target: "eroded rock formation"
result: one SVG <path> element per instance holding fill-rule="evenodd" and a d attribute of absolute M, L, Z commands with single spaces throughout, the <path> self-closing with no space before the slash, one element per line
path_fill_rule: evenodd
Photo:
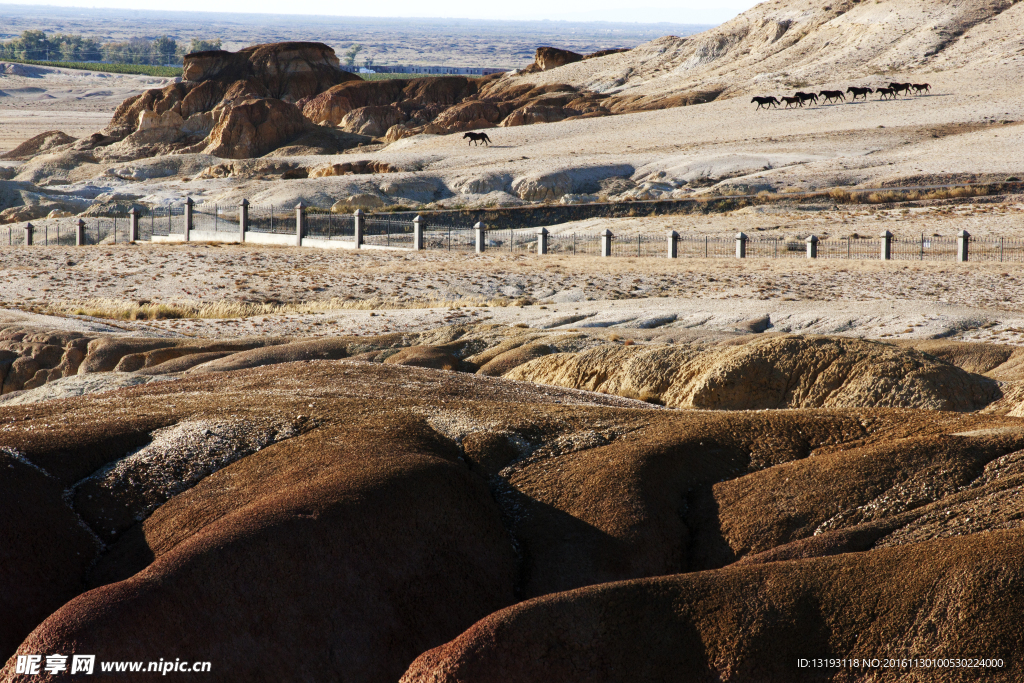
<path fill-rule="evenodd" d="M 777 671 L 784 680 L 803 650 L 826 642 L 841 655 L 870 635 L 880 657 L 925 633 L 930 656 L 964 648 L 963 633 L 1011 663 L 1017 614 L 1024 420 L 1004 416 L 872 408 L 736 412 L 676 411 L 616 397 L 453 371 L 544 351 L 535 331 L 489 343 L 482 329 L 445 328 L 417 336 L 293 342 L 236 352 L 172 379 L 95 395 L 6 408 L 0 503 L 11 533 L 60 539 L 45 551 L 9 542 L 0 571 L 4 612 L 20 615 L 1 624 L 3 654 L 88 650 L 104 660 L 151 660 L 153 649 L 173 645 L 169 656 L 195 659 L 198 650 L 220 667 L 220 681 L 287 676 L 297 655 L 317 678 L 436 680 L 537 680 L 542 670 L 566 680 L 675 680 L 682 662 L 696 670 Z M 87 368 L 159 367 L 186 357 L 179 341 L 110 339 L 92 342 Z M 570 670 L 534 663 L 553 647 L 585 665 Z M 562 332 L 546 340 L 556 351 L 584 343 L 583 334 Z M 26 682 L 9 659 L 3 680 Z"/>

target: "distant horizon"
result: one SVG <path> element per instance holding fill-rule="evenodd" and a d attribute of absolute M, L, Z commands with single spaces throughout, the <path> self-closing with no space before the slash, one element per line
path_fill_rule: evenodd
<path fill-rule="evenodd" d="M 68 0 L 62 2 L 39 5 L 19 3 L 0 3 L 0 8 L 21 8 L 23 13 L 70 9 L 105 12 L 224 15 L 259 17 L 318 17 L 344 19 L 465 21 L 531 23 L 613 24 L 636 26 L 652 26 L 711 27 L 716 26 L 761 3 L 754 0 L 725 0 L 713 3 L 691 1 L 647 0 L 662 5 L 624 8 L 607 0 L 570 0 L 558 4 L 558 12 L 547 11 L 551 4 L 537 0 L 526 0 L 526 9 L 521 2 L 515 16 L 479 11 L 482 5 L 465 0 L 431 4 L 432 15 L 418 10 L 424 5 L 405 0 L 389 3 L 393 10 L 386 14 L 355 14 L 349 6 L 343 14 L 329 12 L 331 5 L 323 0 L 299 0 L 288 13 L 273 11 L 281 5 L 263 0 L 223 0 L 217 9 L 211 9 L 212 3 L 199 0 L 180 0 L 174 10 L 168 9 L 156 0 L 107 0 L 107 6 L 96 6 L 93 0 Z M 381 6 L 374 5 L 373 9 L 379 13 Z M 538 11 L 529 11 L 531 5 L 537 7 Z"/>

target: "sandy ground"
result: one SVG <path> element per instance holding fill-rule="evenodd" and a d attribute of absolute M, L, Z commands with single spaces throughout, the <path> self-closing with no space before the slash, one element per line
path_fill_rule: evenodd
<path fill-rule="evenodd" d="M 435 181 L 455 192 L 454 203 L 462 201 L 457 190 L 466 180 L 499 173 L 511 177 L 565 170 L 573 179 L 573 192 L 594 190 L 597 180 L 611 176 L 630 176 L 635 180 L 689 181 L 698 193 L 709 191 L 708 182 L 720 181 L 723 187 L 766 188 L 778 191 L 854 186 L 872 187 L 913 178 L 929 184 L 937 179 L 1024 177 L 1024 104 L 1017 87 L 1024 65 L 1016 62 L 928 75 L 934 87 L 931 96 L 755 112 L 746 97 L 719 100 L 708 104 L 609 117 L 489 130 L 492 146 L 467 146 L 460 136 L 417 136 L 397 142 L 380 151 L 365 154 L 294 158 L 308 167 L 365 158 L 382 160 L 409 171 L 405 173 L 288 180 L 227 179 L 210 182 L 182 182 L 180 175 L 136 181 L 103 176 L 104 168 L 96 167 L 96 177 L 60 189 L 73 195 L 88 185 L 141 197 L 166 198 L 190 194 L 198 201 L 238 202 L 243 197 L 260 204 L 328 206 L 345 197 L 408 178 Z M 39 130 L 101 128 L 91 108 L 88 122 L 80 116 L 69 86 L 54 81 L 51 89 L 58 104 L 47 105 L 48 115 L 30 117 Z M 21 112 L 0 98 L 0 117 Z M 472 195 L 465 201 L 487 201 L 486 195 Z"/>
<path fill-rule="evenodd" d="M 955 338 L 1024 343 L 1024 271 L 1007 265 L 856 261 L 810 262 L 799 258 L 768 261 L 620 258 L 510 256 L 506 254 L 465 255 L 442 252 L 321 251 L 307 249 L 193 244 L 188 246 L 43 247 L 0 251 L 0 306 L 45 311 L 48 306 L 91 300 L 201 304 L 274 303 L 283 305 L 321 302 L 325 312 L 198 320 L 110 321 L 118 329 L 213 337 L 259 334 L 317 336 L 427 329 L 454 320 L 482 320 L 549 328 L 568 315 L 581 318 L 561 325 L 728 329 L 737 322 L 768 314 L 779 331 L 843 334 L 876 338 Z"/>
<path fill-rule="evenodd" d="M 4 69 L 0 69 L 0 152 L 10 150 L 27 139 L 42 132 L 58 129 L 75 137 L 84 137 L 100 130 L 106 126 L 117 106 L 126 98 L 151 88 L 163 87 L 169 79 L 53 68 L 16 64 L 11 64 L 6 68 L 16 73 L 3 73 Z"/>
<path fill-rule="evenodd" d="M 94 299 L 202 304 L 331 302 L 326 313 L 232 319 L 115 323 L 127 330 L 209 336 L 252 334 L 363 334 L 428 327 L 461 317 L 546 326 L 559 316 L 626 312 L 635 319 L 672 317 L 658 327 L 711 316 L 696 324 L 718 328 L 756 315 L 798 316 L 776 328 L 874 337 L 933 336 L 1021 341 L 1024 288 L 1020 265 L 847 262 L 768 261 L 562 258 L 488 254 L 481 256 L 438 253 L 328 252 L 282 248 L 138 245 L 76 249 L 52 248 L 0 250 L 0 306 L 39 309 Z M 747 96 L 722 99 L 703 105 L 584 120 L 489 130 L 492 146 L 467 146 L 460 136 L 415 136 L 369 154 L 298 158 L 305 165 L 376 158 L 408 170 L 404 173 L 288 180 L 183 180 L 180 173 L 138 182 L 105 175 L 54 189 L 70 194 L 111 192 L 176 202 L 186 193 L 203 201 L 328 205 L 353 193 L 408 179 L 437 181 L 456 194 L 466 180 L 500 173 L 508 177 L 566 171 L 577 193 L 612 175 L 689 184 L 684 193 L 765 187 L 777 191 L 958 180 L 1024 177 L 1024 101 L 1019 97 L 1024 60 L 1009 57 L 932 66 L 921 77 L 933 85 L 929 96 L 755 112 Z M 550 227 L 553 233 L 590 233 L 609 228 L 624 239 L 640 233 L 731 234 L 784 238 L 870 236 L 889 230 L 902 238 L 951 237 L 964 228 L 979 238 L 1024 238 L 1024 202 L 1013 196 L 1003 200 L 978 199 L 919 209 L 881 210 L 867 206 L 755 207 L 724 214 L 583 221 Z M 30 131 L 61 129 L 76 134 L 102 128 L 117 103 L 132 93 L 161 84 L 158 79 L 41 72 L 0 78 L 0 113 L 1 147 L 22 141 Z M 882 70 L 871 80 L 886 82 L 893 74 Z M 805 90 L 839 84 L 810 82 Z M 380 310 L 347 310 L 372 303 Z M 1003 52 L 1015 37 L 1002 37 Z"/>
<path fill-rule="evenodd" d="M 626 237 L 641 234 L 665 234 L 671 229 L 683 234 L 733 235 L 741 231 L 753 237 L 801 240 L 812 234 L 821 238 L 876 237 L 886 230 L 902 238 L 927 237 L 954 238 L 959 231 L 966 230 L 973 236 L 981 238 L 1017 237 L 1024 236 L 1024 198 L 1011 196 L 989 203 L 989 199 L 981 198 L 975 203 L 952 203 L 946 206 L 900 209 L 880 209 L 865 205 L 850 207 L 830 204 L 799 207 L 756 206 L 722 214 L 601 219 L 591 219 L 560 224 L 548 228 L 551 233 L 592 233 L 610 229 L 615 235 Z"/>

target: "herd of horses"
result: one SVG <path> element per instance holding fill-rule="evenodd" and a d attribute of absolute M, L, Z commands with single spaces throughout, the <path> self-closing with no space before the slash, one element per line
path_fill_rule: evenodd
<path fill-rule="evenodd" d="M 791 97 L 782 97 L 780 102 L 778 98 L 771 96 L 763 97 L 757 96 L 752 99 L 751 103 L 757 103 L 757 109 L 765 108 L 778 107 L 784 104 L 786 109 L 795 106 L 801 107 L 810 102 L 817 104 L 822 103 L 826 104 L 846 102 L 846 94 L 851 94 L 853 102 L 860 98 L 866 101 L 869 94 L 878 94 L 880 100 L 889 99 L 894 99 L 899 95 L 904 94 L 908 96 L 928 93 L 931 89 L 930 84 L 897 83 L 893 82 L 886 87 L 875 89 L 864 87 L 850 87 L 844 92 L 840 90 L 825 90 L 818 93 L 797 92 Z"/>

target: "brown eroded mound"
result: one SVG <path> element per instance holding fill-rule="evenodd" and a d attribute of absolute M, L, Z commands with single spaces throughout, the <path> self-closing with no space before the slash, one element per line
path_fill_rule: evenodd
<path fill-rule="evenodd" d="M 459 409 L 474 403 L 482 415 L 508 413 L 508 404 L 581 403 L 575 392 L 537 390 L 459 374 L 392 366 L 322 362 L 285 365 L 164 383 L 167 391 L 111 393 L 4 410 L 15 429 L 4 434 L 21 474 L 4 474 L 0 485 L 24 491 L 36 501 L 33 515 L 14 514 L 4 536 L 9 553 L 19 553 L 15 540 L 39 534 L 64 540 L 39 557 L 40 571 L 18 554 L 0 568 L 4 614 L 16 608 L 23 619 L 5 624 L 4 656 L 46 615 L 89 586 L 100 586 L 67 604 L 36 629 L 23 648 L 51 651 L 89 646 L 108 656 L 143 657 L 159 645 L 173 647 L 171 657 L 206 651 L 222 667 L 221 680 L 252 680 L 273 671 L 287 679 L 288 652 L 320 653 L 304 665 L 322 679 L 342 670 L 350 680 L 395 680 L 418 653 L 458 634 L 474 621 L 512 601 L 515 576 L 512 546 L 484 482 L 459 461 L 460 449 L 430 424 L 432 406 L 446 402 Z M 592 396 L 591 402 L 629 402 Z M 276 431 L 261 436 L 264 424 Z"/>
<path fill-rule="evenodd" d="M 14 606 L 29 616 L 5 635 L 5 655 L 24 637 L 20 652 L 90 651 L 105 659 L 197 658 L 196 652 L 217 663 L 219 680 L 288 679 L 297 655 L 316 679 L 396 680 L 413 659 L 516 600 L 601 583 L 720 567 L 735 560 L 765 562 L 765 551 L 807 557 L 835 552 L 836 545 L 790 552 L 796 543 L 884 522 L 889 531 L 858 550 L 1021 526 L 1012 502 L 1020 487 L 1024 421 L 1004 416 L 885 409 L 730 412 L 672 411 L 617 397 L 448 371 L 353 361 L 310 360 L 198 375 L 95 395 L 2 409 L 4 440 L 22 475 L 0 475 L 0 487 L 25 487 L 39 508 L 5 528 L 5 541 L 40 534 L 69 540 L 39 559 L 49 571 L 24 573 L 24 560 L 0 564 L 1 611 Z M 419 336 L 420 347 L 380 349 L 414 362 L 436 362 L 443 352 L 488 358 L 483 339 L 454 326 Z M 507 342 L 490 359 L 535 343 L 530 332 Z M 296 344 L 240 352 L 239 356 L 283 352 L 301 352 Z M 958 524 L 945 512 L 969 510 L 981 523 Z M 171 353 L 168 345 L 133 353 Z"/>
<path fill-rule="evenodd" d="M 737 410 L 825 407 L 883 406 L 946 410 L 977 410 L 1000 397 L 999 385 L 993 380 L 966 372 L 913 349 L 902 349 L 881 343 L 836 337 L 770 336 L 756 339 L 740 345 L 727 344 L 708 349 L 669 347 L 608 346 L 575 354 L 552 354 L 519 366 L 507 374 L 507 378 L 577 388 L 635 398 L 674 407 Z"/>
<path fill-rule="evenodd" d="M 403 683 L 501 681 L 516 683 L 595 681 L 845 681 L 874 680 L 1017 681 L 1022 633 L 1019 618 L 1024 602 L 1019 586 L 1024 577 L 1024 531 L 999 532 L 874 552 L 748 567 L 583 588 L 522 603 L 487 617 L 454 641 L 421 656 L 402 679 Z M 894 667 L 798 668 L 798 660 L 827 657 L 842 659 L 967 658 L 1001 658 L 1003 667 L 986 669 Z"/>

